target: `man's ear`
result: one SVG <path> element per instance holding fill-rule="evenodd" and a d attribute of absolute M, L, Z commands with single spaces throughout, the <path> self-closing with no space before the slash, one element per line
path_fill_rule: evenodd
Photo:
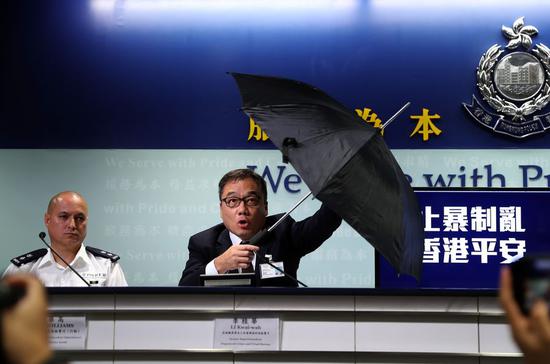
<path fill-rule="evenodd" d="M 51 218 L 50 214 L 46 213 L 45 212 L 44 219 L 44 223 L 46 227 L 48 226 Z"/>

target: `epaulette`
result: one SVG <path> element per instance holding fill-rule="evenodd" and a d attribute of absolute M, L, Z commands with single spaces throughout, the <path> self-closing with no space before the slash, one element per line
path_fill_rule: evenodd
<path fill-rule="evenodd" d="M 21 265 L 29 263 L 35 261 L 44 256 L 47 254 L 48 250 L 44 248 L 40 248 L 42 249 L 35 250 L 31 252 L 26 253 L 20 256 L 14 258 L 10 260 L 15 266 L 20 267 Z"/>
<path fill-rule="evenodd" d="M 109 252 L 102 249 L 94 248 L 95 247 L 86 246 L 86 250 L 90 253 L 95 256 L 102 257 L 108 259 L 109 259 L 113 262 L 119 261 L 120 257 L 120 256 L 114 253 Z"/>

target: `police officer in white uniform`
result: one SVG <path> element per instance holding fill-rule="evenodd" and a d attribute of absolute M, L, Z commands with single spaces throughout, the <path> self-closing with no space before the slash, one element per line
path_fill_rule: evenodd
<path fill-rule="evenodd" d="M 44 220 L 53 249 L 92 286 L 128 286 L 120 264 L 118 255 L 99 249 L 84 246 L 83 242 L 86 236 L 88 216 L 88 204 L 78 192 L 66 191 L 57 194 L 50 200 Z M 35 274 L 46 286 L 86 286 L 85 282 L 79 277 L 54 253 L 45 248 L 30 252 L 12 259 L 10 264 L 4 273 L 4 276 L 20 272 Z"/>

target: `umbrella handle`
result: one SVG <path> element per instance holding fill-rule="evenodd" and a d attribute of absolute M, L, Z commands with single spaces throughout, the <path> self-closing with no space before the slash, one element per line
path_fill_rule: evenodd
<path fill-rule="evenodd" d="M 246 244 L 259 246 L 259 242 L 269 233 L 269 231 L 264 229 L 265 230 L 261 230 L 254 235 L 249 241 L 242 241 L 241 244 Z"/>

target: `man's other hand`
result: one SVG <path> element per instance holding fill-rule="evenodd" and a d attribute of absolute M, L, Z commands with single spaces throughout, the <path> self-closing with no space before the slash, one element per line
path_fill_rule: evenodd
<path fill-rule="evenodd" d="M 3 321 L 2 329 L 3 343 L 6 354 L 11 363 L 42 363 L 52 356 L 52 352 L 49 347 L 48 338 L 48 313 L 47 298 L 44 287 L 38 279 L 29 275 L 12 275 L 4 279 L 5 284 L 12 286 L 19 286 L 25 288 L 25 294 L 14 306 L 4 311 L 2 315 Z"/>
<path fill-rule="evenodd" d="M 542 364 L 550 363 L 550 320 L 546 303 L 540 300 L 534 304 L 528 316 L 523 315 L 514 297 L 511 271 L 508 267 L 504 267 L 501 272 L 501 278 L 499 294 L 500 302 L 505 312 L 512 331 L 513 338 L 524 354 L 526 364 Z"/>

